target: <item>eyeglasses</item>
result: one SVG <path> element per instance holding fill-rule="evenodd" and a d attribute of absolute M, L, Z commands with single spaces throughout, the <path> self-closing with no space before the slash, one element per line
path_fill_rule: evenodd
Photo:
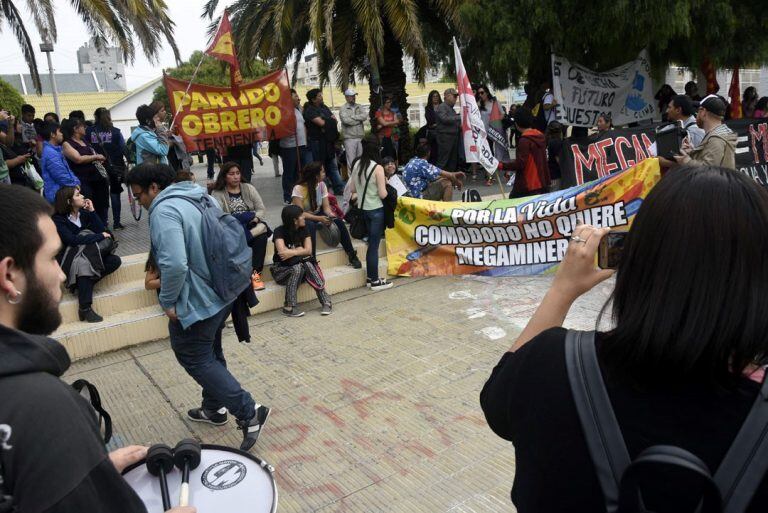
<path fill-rule="evenodd" d="M 479 93 L 477 94 L 481 95 L 485 95 L 489 94 L 485 91 L 482 90 L 477 92 Z"/>

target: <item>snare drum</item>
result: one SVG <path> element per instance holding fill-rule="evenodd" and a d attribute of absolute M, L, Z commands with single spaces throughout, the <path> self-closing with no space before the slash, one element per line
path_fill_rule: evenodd
<path fill-rule="evenodd" d="M 200 465 L 190 472 L 189 485 L 189 504 L 197 508 L 198 513 L 276 513 L 278 496 L 273 467 L 257 457 L 233 448 L 203 444 Z M 160 489 L 159 478 L 148 474 L 144 460 L 125 469 L 123 474 L 126 481 L 137 493 L 144 503 L 149 513 L 158 513 L 163 511 Z M 177 506 L 181 482 L 181 470 L 174 468 L 167 477 L 172 506 Z"/>

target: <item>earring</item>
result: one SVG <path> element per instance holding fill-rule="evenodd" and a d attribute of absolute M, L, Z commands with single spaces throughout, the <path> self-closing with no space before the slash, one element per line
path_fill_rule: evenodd
<path fill-rule="evenodd" d="M 22 294 L 21 292 L 17 292 L 16 296 L 12 299 L 9 292 L 6 295 L 6 299 L 9 304 L 15 305 L 20 303 Z"/>

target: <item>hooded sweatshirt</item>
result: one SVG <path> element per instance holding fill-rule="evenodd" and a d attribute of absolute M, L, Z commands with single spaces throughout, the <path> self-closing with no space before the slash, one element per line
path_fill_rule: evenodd
<path fill-rule="evenodd" d="M 736 169 L 735 158 L 735 153 L 738 136 L 729 128 L 724 123 L 706 133 L 700 145 L 688 153 L 691 159 L 689 165 L 711 165 L 720 166 L 734 170 Z"/>
<path fill-rule="evenodd" d="M 524 131 L 518 142 L 516 153 L 516 159 L 508 166 L 516 172 L 516 176 L 512 193 L 518 195 L 549 188 L 550 179 L 546 153 L 546 139 L 543 133 L 538 130 L 530 128 Z"/>
<path fill-rule="evenodd" d="M 104 446 L 94 412 L 86 400 L 59 378 L 71 364 L 64 346 L 51 338 L 31 335 L 0 325 L 0 436 L 0 459 L 5 482 L 3 493 L 10 494 L 19 512 L 28 513 L 48 512 L 53 513 L 97 512 L 146 513 L 143 502 L 122 478 L 110 461 Z"/>
<path fill-rule="evenodd" d="M 136 164 L 141 164 L 144 159 L 143 152 L 155 155 L 159 158 L 158 162 L 164 164 L 168 164 L 168 154 L 169 148 L 168 144 L 160 140 L 156 132 L 144 126 L 139 126 L 132 132 L 131 137 L 135 144 L 136 148 Z"/>
<path fill-rule="evenodd" d="M 174 198 L 170 196 L 185 196 L 198 201 L 206 193 L 203 188 L 191 182 L 182 182 L 168 187 L 155 197 L 149 209 L 151 246 L 158 266 L 159 273 L 162 277 L 159 298 L 160 305 L 165 309 L 174 308 L 184 330 L 196 322 L 212 317 L 228 305 L 216 294 L 211 285 L 212 281 L 205 254 L 202 237 L 202 215 L 195 205 L 182 198 Z"/>

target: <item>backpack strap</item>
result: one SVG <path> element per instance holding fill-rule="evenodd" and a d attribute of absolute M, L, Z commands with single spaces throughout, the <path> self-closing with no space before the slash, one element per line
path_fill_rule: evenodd
<path fill-rule="evenodd" d="M 760 391 L 757 396 L 751 410 L 716 472 L 714 479 L 720 489 L 724 502 L 723 513 L 740 513 L 746 511 L 757 489 L 762 481 L 768 469 L 768 380 L 764 379 Z"/>
<path fill-rule="evenodd" d="M 110 414 L 103 408 L 98 390 L 96 386 L 84 379 L 80 379 L 72 383 L 72 387 L 79 393 L 87 398 L 98 416 L 98 423 L 100 428 L 103 423 L 104 425 L 104 443 L 108 444 L 112 437 L 112 422 Z M 87 396 L 82 393 L 84 388 L 87 392 Z"/>
<path fill-rule="evenodd" d="M 602 376 L 596 354 L 594 331 L 585 332 L 568 330 L 565 342 L 565 351 L 566 367 L 573 397 L 589 451 L 606 503 L 606 513 L 618 511 L 619 485 L 624 471 L 629 467 L 630 461 L 627 449 L 610 401 Z"/>
<path fill-rule="evenodd" d="M 378 165 L 374 162 L 370 163 L 373 164 L 373 169 L 367 177 L 366 180 L 364 188 L 362 194 L 362 198 L 360 206 L 360 210 L 363 210 L 363 207 L 365 199 L 367 189 L 371 178 L 375 171 L 375 166 Z M 359 169 L 358 173 L 362 173 L 362 169 Z"/>

